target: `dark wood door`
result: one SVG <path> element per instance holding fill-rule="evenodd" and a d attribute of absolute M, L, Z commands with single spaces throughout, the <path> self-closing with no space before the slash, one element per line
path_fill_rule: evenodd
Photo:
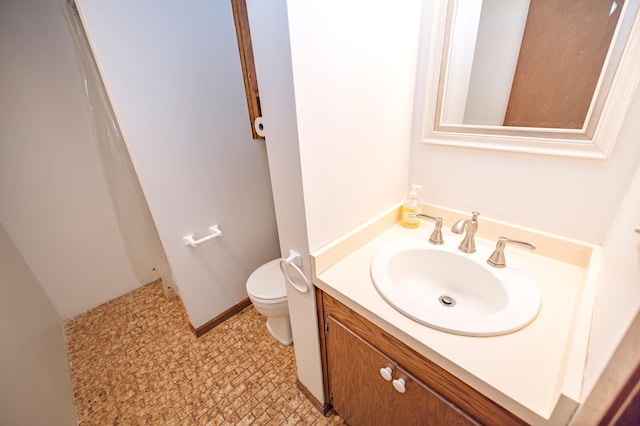
<path fill-rule="evenodd" d="M 615 9 L 611 0 L 531 0 L 518 61 L 505 118 L 504 126 L 581 129 L 583 125 L 620 15 L 624 0 L 615 2 Z"/>
<path fill-rule="evenodd" d="M 329 316 L 326 337 L 331 402 L 335 411 L 351 426 L 366 425 L 448 425 L 477 425 L 475 421 L 423 383 L 401 368 L 394 362 L 334 318 Z M 400 379 L 404 380 L 404 394 L 395 389 L 392 381 L 386 381 L 380 374 L 379 369 L 391 366 L 394 380 Z"/>

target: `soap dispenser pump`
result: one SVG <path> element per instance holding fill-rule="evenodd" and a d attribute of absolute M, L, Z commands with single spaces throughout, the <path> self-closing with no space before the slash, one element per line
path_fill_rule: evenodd
<path fill-rule="evenodd" d="M 416 184 L 412 184 L 412 187 L 406 200 L 402 205 L 401 214 L 401 224 L 408 228 L 417 228 L 420 224 L 420 220 L 417 216 L 418 213 L 420 213 L 420 203 L 418 197 L 417 190 L 421 188 L 421 186 Z"/>

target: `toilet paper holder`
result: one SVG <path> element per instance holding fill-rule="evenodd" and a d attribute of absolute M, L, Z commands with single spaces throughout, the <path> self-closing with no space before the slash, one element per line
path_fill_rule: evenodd
<path fill-rule="evenodd" d="M 266 137 L 265 131 L 264 120 L 262 116 L 260 116 L 255 118 L 254 123 L 254 128 L 256 133 L 263 138 Z"/>
<path fill-rule="evenodd" d="M 280 268 L 287 282 L 299 292 L 304 293 L 308 292 L 310 287 L 310 282 L 302 270 L 302 259 L 300 254 L 290 249 L 290 255 L 286 258 L 281 259 L 279 263 Z M 291 277 L 290 268 L 301 278 L 304 283 L 304 285 L 297 282 Z"/>

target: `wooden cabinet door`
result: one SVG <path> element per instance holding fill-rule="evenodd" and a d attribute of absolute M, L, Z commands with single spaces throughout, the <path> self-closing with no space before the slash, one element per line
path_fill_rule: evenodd
<path fill-rule="evenodd" d="M 400 368 L 396 364 L 333 317 L 329 316 L 327 320 L 328 326 L 326 333 L 327 355 L 331 404 L 336 412 L 351 426 L 366 425 L 473 425 L 478 424 L 472 419 L 413 376 Z M 380 374 L 379 369 L 391 366 L 393 373 L 393 379 L 403 379 L 405 383 L 405 392 L 401 393 L 396 390 L 391 381 L 386 381 Z"/>
<path fill-rule="evenodd" d="M 391 361 L 333 318 L 329 316 L 328 320 L 327 345 L 327 360 L 329 373 L 330 393 L 331 404 L 336 412 L 351 426 L 366 425 L 388 425 L 392 424 L 390 416 L 392 406 L 391 401 L 394 396 L 391 392 L 395 392 L 390 382 L 385 381 L 379 373 L 380 368 L 391 367 L 395 370 L 396 365 Z"/>
<path fill-rule="evenodd" d="M 428 386 L 401 368 L 400 367 L 394 377 L 401 378 L 406 381 L 404 394 L 394 390 L 395 395 L 392 401 L 393 407 L 393 424 L 404 425 L 436 425 L 451 426 L 458 425 L 463 426 L 480 424 L 450 402 L 445 399 Z"/>

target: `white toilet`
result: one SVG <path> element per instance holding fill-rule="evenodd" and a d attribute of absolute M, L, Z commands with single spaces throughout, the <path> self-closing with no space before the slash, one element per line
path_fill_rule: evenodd
<path fill-rule="evenodd" d="M 267 317 L 266 328 L 276 340 L 285 345 L 290 345 L 293 341 L 287 299 L 285 278 L 283 276 L 279 266 L 280 259 L 275 259 L 257 268 L 249 277 L 246 284 L 246 290 L 251 301 L 257 310 L 259 312 Z"/>

